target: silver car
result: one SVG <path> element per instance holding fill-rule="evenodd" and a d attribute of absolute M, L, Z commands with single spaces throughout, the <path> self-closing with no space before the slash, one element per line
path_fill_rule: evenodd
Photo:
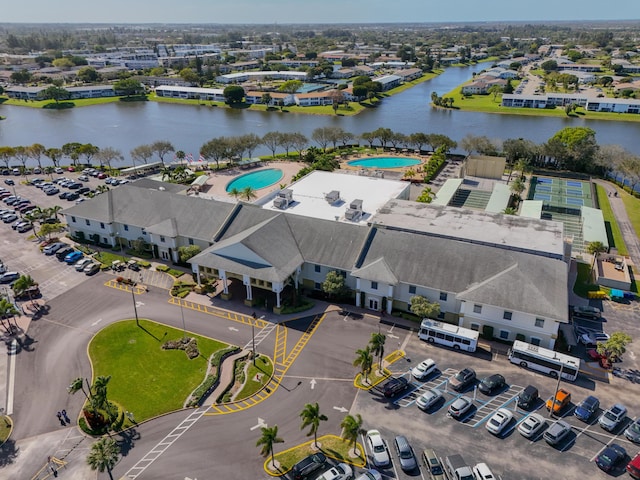
<path fill-rule="evenodd" d="M 640 443 L 640 416 L 634 422 L 630 424 L 624 432 L 625 437 L 629 440 L 635 443 Z"/>
<path fill-rule="evenodd" d="M 533 438 L 543 429 L 546 424 L 546 420 L 539 414 L 534 413 L 529 415 L 526 419 L 519 424 L 518 429 L 519 433 L 526 438 Z"/>
<path fill-rule="evenodd" d="M 543 435 L 543 437 L 548 444 L 554 446 L 558 445 L 564 438 L 568 436 L 571 431 L 571 426 L 563 420 L 556 420 Z"/>
<path fill-rule="evenodd" d="M 416 399 L 416 404 L 418 408 L 424 411 L 429 409 L 436 404 L 439 400 L 443 398 L 443 395 L 441 391 L 437 389 L 430 389 L 422 395 Z"/>
<path fill-rule="evenodd" d="M 390 457 L 386 443 L 378 430 L 369 430 L 366 435 L 366 442 L 372 454 L 373 462 L 376 467 L 387 467 L 390 463 Z"/>
<path fill-rule="evenodd" d="M 605 430 L 610 432 L 616 429 L 622 422 L 626 418 L 627 410 L 623 405 L 619 404 L 614 404 L 611 408 L 605 411 L 600 417 L 598 421 L 601 427 Z"/>

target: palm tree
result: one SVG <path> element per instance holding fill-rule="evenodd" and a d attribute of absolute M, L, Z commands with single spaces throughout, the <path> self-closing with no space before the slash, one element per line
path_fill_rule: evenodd
<path fill-rule="evenodd" d="M 375 332 L 371 334 L 371 338 L 369 344 L 371 348 L 371 352 L 378 357 L 379 365 L 379 370 L 382 370 L 382 358 L 384 355 L 384 346 L 386 338 L 387 337 L 383 334 Z"/>
<path fill-rule="evenodd" d="M 59 213 L 62 209 L 62 207 L 58 205 L 54 205 L 48 209 L 49 213 L 49 218 L 54 218 L 57 220 L 59 217 Z"/>
<path fill-rule="evenodd" d="M 233 187 L 228 193 L 237 200 L 240 195 L 241 195 L 241 191 L 239 190 L 235 187 Z"/>
<path fill-rule="evenodd" d="M 257 195 L 254 188 L 250 186 L 246 186 L 241 192 L 240 196 L 249 202 L 257 197 Z"/>
<path fill-rule="evenodd" d="M 364 349 L 360 349 L 356 351 L 357 356 L 353 363 L 354 366 L 360 366 L 362 376 L 364 377 L 366 383 L 368 383 L 368 376 L 371 370 L 373 363 L 373 356 L 372 358 L 370 347 L 368 346 Z"/>
<path fill-rule="evenodd" d="M 167 181 L 165 180 L 171 181 L 173 176 L 173 171 L 172 169 L 168 167 L 164 167 L 161 171 L 162 177 L 162 181 Z"/>
<path fill-rule="evenodd" d="M 96 192 L 98 193 L 102 193 L 106 192 L 110 190 L 108 186 L 103 184 L 96 186 Z"/>
<path fill-rule="evenodd" d="M 15 317 L 19 312 L 15 307 L 8 299 L 3 297 L 4 298 L 0 298 L 0 321 L 8 334 L 12 334 L 12 328 L 11 323 L 7 320 L 9 327 L 4 324 L 4 320 L 8 317 Z M 14 321 L 15 324 L 15 318 Z"/>
<path fill-rule="evenodd" d="M 355 417 L 351 415 L 346 415 L 340 425 L 342 429 L 342 438 L 347 441 L 351 446 L 354 457 L 358 455 L 358 451 L 356 449 L 356 444 L 358 437 L 362 432 L 362 425 L 363 421 L 361 415 L 357 414 Z"/>
<path fill-rule="evenodd" d="M 593 256 L 592 268 L 593 268 L 597 259 L 599 255 L 607 250 L 603 243 L 599 241 L 594 241 L 588 243 L 586 247 L 587 252 Z"/>
<path fill-rule="evenodd" d="M 15 282 L 12 288 L 16 297 L 20 296 L 25 292 L 29 291 L 29 300 L 33 301 L 31 291 L 28 290 L 32 287 L 39 285 L 31 276 L 27 275 L 21 275 Z"/>
<path fill-rule="evenodd" d="M 262 435 L 258 440 L 256 444 L 257 448 L 261 446 L 261 455 L 266 456 L 271 455 L 271 465 L 274 466 L 275 462 L 273 447 L 275 443 L 284 443 L 283 439 L 278 437 L 278 426 L 276 425 L 272 427 L 262 427 L 261 430 Z"/>
<path fill-rule="evenodd" d="M 89 396 L 85 390 L 84 387 L 84 382 L 82 377 L 76 377 L 71 383 L 67 389 L 68 393 L 73 395 L 74 394 L 79 391 L 82 391 L 85 396 L 87 400 L 89 400 Z"/>
<path fill-rule="evenodd" d="M 315 405 L 310 403 L 306 404 L 300 415 L 302 419 L 301 430 L 307 427 L 311 427 L 307 435 L 308 436 L 314 435 L 314 447 L 318 448 L 317 441 L 317 431 L 321 421 L 327 421 L 328 417 L 320 412 L 318 403 L 316 401 Z"/>
<path fill-rule="evenodd" d="M 87 457 L 87 462 L 92 470 L 96 470 L 102 473 L 106 470 L 111 480 L 113 480 L 112 469 L 115 465 L 118 459 L 119 451 L 119 447 L 116 441 L 111 438 L 105 437 L 92 444 L 90 452 Z"/>
<path fill-rule="evenodd" d="M 107 397 L 107 386 L 112 376 L 98 376 L 95 380 L 92 388 L 93 392 L 91 399 L 93 403 L 95 408 L 100 409 L 105 409 L 111 417 L 111 407 Z"/>

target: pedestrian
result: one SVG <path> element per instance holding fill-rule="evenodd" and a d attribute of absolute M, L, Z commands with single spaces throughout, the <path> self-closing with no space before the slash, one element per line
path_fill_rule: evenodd
<path fill-rule="evenodd" d="M 67 415 L 67 414 L 66 410 L 62 410 L 62 413 L 61 411 L 64 421 L 68 424 L 70 424 L 70 419 Z"/>
<path fill-rule="evenodd" d="M 59 420 L 61 419 L 62 415 L 62 414 L 59 410 L 56 415 Z"/>
<path fill-rule="evenodd" d="M 61 415 L 59 418 L 59 419 L 61 426 L 66 426 L 66 422 L 65 421 L 62 417 Z"/>

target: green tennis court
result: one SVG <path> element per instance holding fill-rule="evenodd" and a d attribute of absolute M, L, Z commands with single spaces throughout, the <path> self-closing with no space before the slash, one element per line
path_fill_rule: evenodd
<path fill-rule="evenodd" d="M 543 201 L 543 209 L 563 213 L 580 215 L 580 207 L 584 206 L 593 207 L 590 183 L 577 180 L 572 180 L 550 177 L 541 177 L 533 176 L 531 182 L 528 198 L 530 200 L 539 200 Z"/>

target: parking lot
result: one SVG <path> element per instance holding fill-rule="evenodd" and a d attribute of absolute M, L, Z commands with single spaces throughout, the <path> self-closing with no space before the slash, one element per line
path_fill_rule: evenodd
<path fill-rule="evenodd" d="M 383 472 L 385 478 L 405 479 L 418 477 L 430 478 L 424 466 L 420 464 L 420 472 L 405 473 L 398 466 L 392 446 L 394 436 L 402 434 L 409 439 L 417 456 L 426 448 L 433 448 L 443 461 L 447 455 L 461 454 L 470 466 L 482 462 L 487 463 L 497 477 L 504 479 L 546 479 L 559 476 L 564 479 L 595 478 L 608 478 L 607 474 L 599 470 L 593 461 L 600 451 L 612 443 L 620 444 L 627 452 L 627 461 L 635 455 L 640 448 L 625 438 L 623 432 L 640 411 L 636 398 L 640 390 L 637 385 L 611 375 L 610 383 L 596 382 L 581 375 L 576 382 L 562 382 L 561 387 L 572 392 L 572 402 L 555 417 L 551 417 L 544 404 L 555 392 L 556 380 L 511 364 L 505 356 L 484 357 L 456 352 L 420 341 L 415 334 L 411 334 L 406 345 L 407 357 L 394 364 L 391 368 L 395 376 L 410 377 L 409 367 L 427 358 L 433 358 L 441 369 L 422 383 L 412 377 L 409 389 L 389 402 L 376 390 L 358 396 L 354 412 L 363 414 L 367 427 L 380 430 L 389 447 L 393 465 Z M 456 392 L 447 387 L 447 379 L 464 367 L 475 368 L 479 380 L 488 374 L 499 373 L 505 375 L 508 386 L 493 395 L 483 395 L 474 386 L 462 392 Z M 629 415 L 622 425 L 609 434 L 597 424 L 599 416 L 616 401 L 627 405 Z M 556 448 L 548 445 L 542 437 L 545 429 L 559 417 L 571 425 L 572 431 Z M 533 413 L 538 413 L 547 420 L 547 426 L 532 439 L 525 439 L 517 430 L 518 425 Z M 589 395 L 596 395 L 600 400 L 601 407 L 587 424 L 573 415 L 576 405 Z M 485 429 L 487 421 L 500 408 L 510 409 L 514 418 L 500 435 L 495 436 Z M 537 385 L 541 396 L 535 406 L 529 412 L 517 407 L 517 395 L 529 384 Z M 449 416 L 446 409 L 462 394 L 473 399 L 473 407 L 468 414 L 458 421 Z M 415 399 L 430 388 L 438 388 L 445 398 L 425 413 L 416 407 Z M 621 468 L 613 475 L 621 474 Z"/>

